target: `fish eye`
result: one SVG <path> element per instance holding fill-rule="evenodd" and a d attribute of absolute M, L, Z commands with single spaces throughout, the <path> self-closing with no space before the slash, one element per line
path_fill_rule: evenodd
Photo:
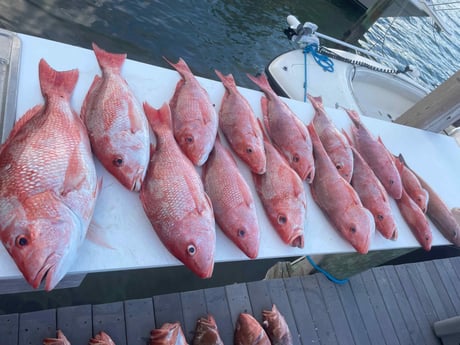
<path fill-rule="evenodd" d="M 351 226 L 350 229 L 350 230 L 352 233 L 356 233 L 356 227 L 355 226 Z"/>
<path fill-rule="evenodd" d="M 393 185 L 394 184 L 394 180 L 389 180 L 390 185 Z"/>
<path fill-rule="evenodd" d="M 112 162 L 113 165 L 117 167 L 121 167 L 122 166 L 124 162 L 122 158 L 123 157 L 115 157 Z"/>
<path fill-rule="evenodd" d="M 241 228 L 242 229 L 238 229 L 238 237 L 244 237 L 246 233 L 245 229 Z"/>
<path fill-rule="evenodd" d="M 185 138 L 185 142 L 189 144 L 193 143 L 194 139 L 193 136 L 186 136 Z"/>
<path fill-rule="evenodd" d="M 377 216 L 378 220 L 383 220 L 384 218 L 384 216 L 380 214 L 378 215 Z"/>
<path fill-rule="evenodd" d="M 26 236 L 22 235 L 21 235 L 16 238 L 16 244 L 21 247 L 23 247 L 27 245 L 28 244 L 28 240 Z"/>
<path fill-rule="evenodd" d="M 292 159 L 294 163 L 295 161 L 295 163 L 299 162 L 300 158 L 298 154 L 296 154 L 298 153 L 294 154 Z"/>
<path fill-rule="evenodd" d="M 194 245 L 190 244 L 191 245 L 188 245 L 187 249 L 187 253 L 191 256 L 195 255 L 196 251 L 196 249 Z"/>
<path fill-rule="evenodd" d="M 279 224 L 285 224 L 287 221 L 287 217 L 285 215 L 282 214 L 278 215 L 278 216 L 277 220 Z"/>
<path fill-rule="evenodd" d="M 342 163 L 336 163 L 335 168 L 336 166 L 337 171 L 338 170 L 342 169 L 343 165 Z"/>
<path fill-rule="evenodd" d="M 246 153 L 251 154 L 253 151 L 254 150 L 250 147 L 249 147 L 247 148 L 246 149 Z"/>

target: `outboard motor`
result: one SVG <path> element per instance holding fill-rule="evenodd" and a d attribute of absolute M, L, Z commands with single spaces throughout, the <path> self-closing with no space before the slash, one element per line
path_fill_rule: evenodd
<path fill-rule="evenodd" d="M 300 48 L 304 48 L 308 45 L 315 44 L 319 47 L 319 39 L 316 33 L 318 26 L 311 22 L 306 22 L 302 25 L 300 22 L 294 15 L 287 15 L 287 22 L 289 26 L 284 32 L 288 38 L 290 40 L 298 44 Z"/>

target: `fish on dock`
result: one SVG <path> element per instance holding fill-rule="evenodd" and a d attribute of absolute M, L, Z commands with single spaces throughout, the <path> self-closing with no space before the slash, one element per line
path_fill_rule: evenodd
<path fill-rule="evenodd" d="M 270 339 L 267 334 L 263 328 L 255 318 L 251 315 L 247 313 L 240 313 L 236 323 L 236 326 L 234 334 L 234 345 L 271 345 Z"/>
<path fill-rule="evenodd" d="M 157 144 L 150 161 L 146 176 L 140 190 L 140 198 L 145 212 L 159 238 L 168 250 L 187 267 L 202 279 L 211 277 L 214 265 L 214 255 L 216 243 L 215 222 L 211 201 L 205 192 L 201 178 L 193 165 L 180 149 L 175 140 L 172 133 L 171 112 L 167 102 L 158 110 L 152 107 L 148 103 L 144 103 L 144 109 L 152 129 L 156 137 Z"/>
<path fill-rule="evenodd" d="M 194 337 L 193 338 L 192 345 L 224 345 L 222 340 L 220 337 L 217 325 L 215 319 L 211 314 L 206 317 L 202 317 L 197 320 Z"/>
<path fill-rule="evenodd" d="M 315 174 L 315 169 L 313 157 L 311 139 L 309 134 L 304 125 L 291 109 L 281 99 L 271 88 L 266 76 L 262 74 L 258 77 L 247 74 L 250 80 L 254 82 L 265 94 L 261 99 L 261 104 L 264 121 L 268 134 L 273 143 L 282 154 L 288 162 L 292 169 L 296 171 L 301 179 L 309 183 L 313 181 Z"/>
<path fill-rule="evenodd" d="M 175 322 L 173 323 L 165 323 L 159 328 L 151 330 L 150 336 L 149 340 L 148 345 L 188 345 L 185 337 L 183 331 L 179 322 Z"/>
<path fill-rule="evenodd" d="M 7 140 L 0 148 L 0 239 L 31 287 L 38 288 L 43 279 L 45 291 L 52 290 L 64 276 L 78 257 L 78 251 L 85 239 L 94 210 L 101 183 L 97 181 L 96 171 L 86 128 L 78 115 L 71 107 L 70 99 L 78 79 L 78 70 L 58 71 L 51 68 L 45 60 L 41 59 L 39 65 L 39 78 L 41 90 L 45 103 L 32 108 L 17 121 Z"/>
<path fill-rule="evenodd" d="M 148 123 L 141 105 L 133 93 L 128 84 L 121 74 L 121 70 L 126 58 L 126 54 L 116 54 L 107 52 L 93 43 L 92 47 L 99 65 L 102 71 L 102 76 L 96 75 L 91 86 L 86 95 L 81 110 L 81 117 L 86 126 L 94 154 L 108 171 L 124 186 L 129 190 L 138 192 L 145 175 L 149 159 L 150 140 Z"/>
<path fill-rule="evenodd" d="M 221 105 L 219 112 L 219 126 L 228 142 L 230 146 L 240 159 L 248 165 L 252 172 L 260 174 L 264 173 L 266 169 L 266 158 L 263 140 L 263 136 L 253 111 L 249 103 L 238 90 L 233 76 L 230 74 L 226 76 L 217 70 L 215 72 L 221 80 L 225 90 Z"/>
<path fill-rule="evenodd" d="M 304 248 L 304 228 L 307 205 L 306 194 L 302 181 L 296 172 L 292 169 L 284 158 L 270 142 L 268 137 L 264 136 L 265 149 L 267 158 L 267 169 L 263 175 L 252 173 L 255 188 L 265 210 L 265 212 L 270 222 L 284 243 L 294 247 Z M 262 124 L 259 122 L 262 129 Z"/>
<path fill-rule="evenodd" d="M 103 331 L 101 331 L 89 340 L 89 344 L 87 345 L 116 345 L 115 343 L 109 335 Z"/>
<path fill-rule="evenodd" d="M 207 92 L 200 84 L 186 63 L 181 57 L 176 64 L 164 58 L 182 77 L 178 82 L 173 96 L 170 102 L 170 106 L 172 114 L 173 132 L 178 145 L 195 166 L 199 166 L 203 165 L 207 159 L 213 147 L 218 128 L 218 116 Z"/>
<path fill-rule="evenodd" d="M 292 336 L 288 326 L 284 317 L 279 311 L 274 303 L 271 310 L 263 310 L 262 314 L 263 318 L 263 322 L 262 324 L 266 332 L 270 339 L 272 345 L 292 345 L 293 343 Z"/>
<path fill-rule="evenodd" d="M 202 175 L 205 190 L 212 202 L 216 222 L 227 237 L 234 243 L 251 259 L 256 258 L 258 254 L 260 237 L 259 226 L 255 204 L 251 191 L 247 183 L 239 171 L 237 164 L 230 151 L 223 146 L 218 134 L 214 147 L 207 161 L 203 166 Z"/>
<path fill-rule="evenodd" d="M 353 188 L 339 173 L 327 154 L 316 132 L 314 125 L 312 123 L 307 126 L 312 139 L 316 170 L 316 175 L 310 187 L 313 198 L 332 224 L 342 235 L 359 253 L 364 254 L 368 252 L 371 241 L 375 231 L 375 223 L 371 212 L 364 207 L 357 193 Z"/>
<path fill-rule="evenodd" d="M 45 338 L 43 341 L 43 345 L 72 345 L 61 330 L 57 330 L 56 333 L 56 338 Z"/>

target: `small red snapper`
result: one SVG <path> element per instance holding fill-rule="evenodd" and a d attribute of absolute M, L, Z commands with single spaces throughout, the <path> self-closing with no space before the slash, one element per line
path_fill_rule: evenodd
<path fill-rule="evenodd" d="M 181 80 L 177 84 L 174 94 L 170 102 L 170 106 L 172 114 L 173 130 L 174 136 L 180 147 L 184 153 L 192 162 L 195 166 L 201 166 L 207 159 L 213 147 L 217 132 L 218 126 L 218 116 L 207 92 L 199 83 L 184 60 L 180 58 L 177 64 L 175 64 L 164 58 L 181 76 Z"/>
<path fill-rule="evenodd" d="M 251 315 L 246 313 L 241 313 L 237 320 L 234 336 L 234 345 L 272 345 L 269 338 L 265 331 L 255 318 Z"/>
<path fill-rule="evenodd" d="M 211 202 L 205 191 L 199 175 L 192 164 L 182 152 L 173 137 L 171 119 L 171 113 L 168 104 L 164 104 L 161 109 L 157 110 L 144 102 L 144 109 L 157 141 L 156 149 L 150 161 L 146 176 L 140 190 L 140 198 L 145 211 L 158 236 L 167 249 L 186 266 L 201 278 L 209 278 L 212 274 L 214 263 L 214 255 L 216 242 L 215 223 Z"/>
<path fill-rule="evenodd" d="M 420 182 L 416 175 L 406 166 L 403 156 L 401 154 L 397 157 L 394 157 L 395 160 L 400 160 L 403 164 L 401 174 L 400 173 L 403 186 L 407 193 L 415 202 L 421 209 L 426 214 L 429 199 L 429 195 L 427 191 L 422 187 Z"/>
<path fill-rule="evenodd" d="M 263 325 L 271 341 L 271 345 L 292 345 L 293 343 L 292 336 L 288 326 L 283 315 L 279 311 L 275 305 L 273 305 L 271 310 L 263 310 L 262 314 L 263 318 Z"/>
<path fill-rule="evenodd" d="M 102 77 L 96 76 L 85 98 L 81 111 L 81 116 L 87 128 L 93 152 L 107 170 L 123 185 L 129 190 L 138 191 L 145 175 L 149 157 L 150 140 L 148 123 L 141 106 L 125 80 L 121 75 L 121 69 L 126 58 L 126 54 L 113 54 L 105 51 L 93 43 L 93 49 L 102 72 Z"/>
<path fill-rule="evenodd" d="M 195 333 L 192 344 L 195 345 L 224 345 L 220 337 L 216 323 L 214 317 L 210 315 L 206 316 L 208 317 L 203 317 L 198 320 L 196 326 Z"/>
<path fill-rule="evenodd" d="M 399 199 L 402 194 L 402 183 L 400 175 L 395 165 L 394 160 L 391 154 L 384 145 L 380 138 L 375 139 L 365 126 L 362 123 L 358 115 L 355 111 L 346 109 L 346 111 L 355 126 L 352 129 L 355 145 L 359 152 L 371 168 L 382 183 L 389 195 L 395 199 Z"/>
<path fill-rule="evenodd" d="M 265 126 L 269 136 L 275 145 L 286 159 L 291 167 L 297 172 L 301 179 L 309 183 L 313 180 L 315 173 L 315 169 L 313 157 L 311 140 L 309 134 L 304 125 L 291 110 L 271 88 L 265 75 L 261 74 L 258 78 L 248 74 L 247 76 L 265 93 L 265 97 L 261 97 L 261 103 Z"/>
<path fill-rule="evenodd" d="M 266 168 L 266 159 L 263 141 L 263 136 L 253 111 L 247 100 L 241 95 L 236 86 L 234 78 L 231 74 L 225 76 L 215 69 L 215 72 L 221 80 L 225 88 L 225 92 L 222 101 L 219 113 L 219 125 L 225 137 L 234 151 L 240 159 L 248 165 L 252 172 L 260 174 L 264 173 Z"/>
<path fill-rule="evenodd" d="M 166 323 L 161 326 L 161 328 L 155 329 L 151 331 L 148 345 L 188 345 L 179 322 L 173 323 Z"/>
<path fill-rule="evenodd" d="M 302 248 L 304 247 L 304 228 L 307 205 L 305 190 L 302 181 L 296 172 L 290 167 L 285 159 L 269 141 L 267 137 L 264 138 L 267 160 L 267 169 L 263 175 L 252 173 L 255 187 L 270 222 L 277 232 L 283 242 L 291 246 Z"/>
<path fill-rule="evenodd" d="M 214 148 L 203 168 L 202 176 L 205 190 L 212 202 L 215 218 L 217 223 L 226 236 L 230 238 L 248 257 L 254 259 L 258 256 L 260 234 L 259 233 L 259 227 L 254 200 L 250 188 L 239 171 L 238 167 L 235 160 L 229 150 L 222 146 L 218 135 L 217 137 Z"/>
<path fill-rule="evenodd" d="M 70 99 L 78 78 L 78 70 L 59 72 L 54 70 L 42 59 L 39 64 L 39 81 L 45 104 L 36 106 L 28 111 L 15 125 L 7 140 L 0 148 L 0 235 L 2 242 L 29 284 L 36 288 L 45 280 L 45 289 L 49 291 L 54 288 L 76 260 L 78 251 L 85 238 L 93 213 L 100 185 L 97 180 L 95 167 L 86 129 L 76 112 L 71 108 Z"/>
<path fill-rule="evenodd" d="M 89 340 L 89 344 L 87 345 L 115 345 L 115 343 L 110 336 L 106 333 L 102 331 L 101 331 L 92 338 Z"/>
<path fill-rule="evenodd" d="M 71 345 L 71 344 L 65 336 L 63 332 L 61 330 L 57 330 L 56 338 L 45 338 L 43 341 L 43 345 Z"/>
<path fill-rule="evenodd" d="M 353 154 L 349 144 L 346 138 L 337 128 L 327 115 L 324 108 L 321 97 L 314 97 L 308 94 L 308 98 L 315 110 L 315 114 L 313 119 L 313 123 L 316 131 L 324 147 L 330 158 L 342 177 L 349 182 L 351 180 L 353 169 Z"/>
<path fill-rule="evenodd" d="M 343 236 L 360 254 L 367 254 L 370 245 L 371 239 L 375 231 L 375 223 L 372 215 L 370 211 L 364 208 L 357 193 L 353 188 L 339 173 L 327 154 L 315 130 L 313 124 L 309 124 L 308 129 L 312 138 L 316 169 L 317 173 L 310 187 L 313 198 L 318 205 L 327 216 L 330 221 L 333 225 Z"/>

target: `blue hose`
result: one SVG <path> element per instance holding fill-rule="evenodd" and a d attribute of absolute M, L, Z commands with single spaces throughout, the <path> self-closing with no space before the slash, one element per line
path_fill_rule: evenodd
<path fill-rule="evenodd" d="M 307 259 L 314 269 L 321 273 L 329 280 L 337 284 L 342 285 L 348 282 L 348 278 L 344 279 L 338 279 L 333 276 L 328 272 L 320 267 L 312 260 L 310 256 L 306 256 Z"/>
<path fill-rule="evenodd" d="M 303 49 L 304 59 L 304 91 L 305 89 L 304 96 L 304 103 L 307 99 L 307 53 L 311 53 L 315 61 L 319 66 L 323 68 L 324 71 L 333 72 L 334 70 L 334 63 L 328 56 L 318 53 L 318 45 L 314 43 L 308 45 Z"/>

